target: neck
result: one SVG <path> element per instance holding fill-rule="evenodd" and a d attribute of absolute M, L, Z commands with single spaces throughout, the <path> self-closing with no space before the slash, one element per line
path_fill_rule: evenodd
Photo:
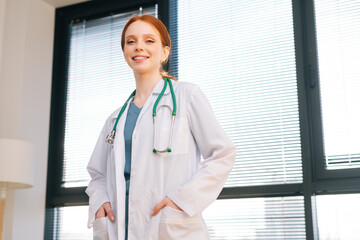
<path fill-rule="evenodd" d="M 134 75 L 136 82 L 136 93 L 134 99 L 141 102 L 147 101 L 146 100 L 153 90 L 156 85 L 162 78 L 161 74 L 158 72 L 154 73 L 148 73 L 144 74 L 134 73 Z"/>

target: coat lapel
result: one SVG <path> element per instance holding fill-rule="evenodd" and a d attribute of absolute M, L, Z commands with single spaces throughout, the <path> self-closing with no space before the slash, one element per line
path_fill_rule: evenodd
<path fill-rule="evenodd" d="M 125 158 L 125 148 L 124 135 L 123 135 L 126 116 L 129 108 L 130 100 L 127 106 L 120 119 L 116 128 L 116 134 L 114 142 L 114 159 L 115 171 L 116 191 L 117 207 L 117 211 L 116 215 L 118 218 L 118 222 L 117 226 L 118 230 L 118 239 L 122 239 L 125 234 L 122 225 L 124 221 L 124 213 L 123 213 L 125 205 L 125 183 L 124 174 Z M 112 115 L 112 124 L 115 124 L 116 119 L 121 108 Z"/>

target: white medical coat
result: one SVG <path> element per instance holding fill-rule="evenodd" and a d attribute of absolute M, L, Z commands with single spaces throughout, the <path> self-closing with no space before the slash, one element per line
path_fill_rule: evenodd
<path fill-rule="evenodd" d="M 152 112 L 154 104 L 163 87 L 164 81 L 160 80 L 155 87 L 141 110 L 132 136 L 131 175 L 129 195 L 128 240 L 196 240 L 209 239 L 207 227 L 202 217 L 201 212 L 218 197 L 234 164 L 236 156 L 236 148 L 218 123 L 206 97 L 198 86 L 192 83 L 172 81 L 177 103 L 177 113 L 173 129 L 172 152 L 164 153 L 153 153 L 153 123 Z M 88 227 L 94 227 L 94 239 L 124 239 L 125 233 L 125 204 L 126 184 L 124 176 L 125 157 L 124 136 L 124 126 L 129 103 L 118 123 L 114 144 L 108 144 L 105 140 L 107 135 L 111 132 L 120 109 L 114 112 L 106 121 L 87 167 L 91 180 L 86 190 L 89 197 L 89 214 Z M 172 97 L 168 86 L 157 107 L 157 149 L 164 150 L 167 146 L 171 120 L 171 110 L 164 108 L 160 108 L 161 104 L 173 108 Z M 110 202 L 115 216 L 115 222 L 111 222 L 107 217 L 95 219 L 95 214 L 104 202 Z M 177 210 L 170 207 L 165 207 L 155 216 L 150 216 L 153 208 L 167 196 L 184 211 Z M 205 159 L 201 162 L 200 153 Z"/>

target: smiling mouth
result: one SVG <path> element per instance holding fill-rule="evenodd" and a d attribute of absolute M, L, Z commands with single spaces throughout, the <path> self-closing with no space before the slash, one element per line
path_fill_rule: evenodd
<path fill-rule="evenodd" d="M 132 58 L 135 62 L 142 62 L 148 59 L 150 57 L 136 57 Z"/>
<path fill-rule="evenodd" d="M 145 59 L 150 57 L 142 56 L 138 56 L 136 57 L 131 58 L 134 60 Z"/>

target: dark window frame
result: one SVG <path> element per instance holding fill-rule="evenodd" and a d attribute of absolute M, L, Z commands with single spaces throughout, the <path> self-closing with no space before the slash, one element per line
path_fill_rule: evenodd
<path fill-rule="evenodd" d="M 298 87 L 299 116 L 300 126 L 302 161 L 303 183 L 224 188 L 219 197 L 221 199 L 263 197 L 304 196 L 306 238 L 310 240 L 314 239 L 313 211 L 312 200 L 313 196 L 324 194 L 360 193 L 360 169 L 349 169 L 326 171 L 324 164 L 321 112 L 317 55 L 314 4 L 314 0 L 292 0 L 295 47 L 296 67 Z M 53 225 L 54 214 L 52 210 L 56 207 L 83 205 L 88 205 L 88 197 L 85 193 L 85 187 L 67 188 L 61 188 L 63 167 L 66 100 L 69 32 L 69 23 L 83 19 L 92 19 L 131 10 L 158 4 L 158 16 L 169 30 L 169 0 L 128 0 L 124 1 L 110 0 L 97 0 L 56 9 L 52 85 L 48 164 L 46 204 L 45 239 L 48 233 L 56 229 Z M 177 77 L 177 59 L 173 57 L 165 69 Z M 178 41 L 173 39 L 173 51 L 172 55 L 176 57 L 178 48 L 174 43 Z M 177 36 L 176 26 L 172 26 L 172 33 Z M 172 7 L 177 4 L 172 2 Z"/>
<path fill-rule="evenodd" d="M 307 51 L 304 53 L 306 57 L 305 61 L 307 81 L 307 90 L 309 104 L 308 107 L 311 118 L 311 123 L 313 151 L 314 166 L 316 179 L 319 181 L 329 179 L 360 178 L 360 168 L 332 170 L 327 170 L 325 164 L 323 133 L 322 125 L 321 106 L 319 69 L 317 51 L 315 15 L 314 0 L 304 0 L 304 23 L 307 27 L 307 31 L 305 31 L 304 39 L 307 43 Z"/>

